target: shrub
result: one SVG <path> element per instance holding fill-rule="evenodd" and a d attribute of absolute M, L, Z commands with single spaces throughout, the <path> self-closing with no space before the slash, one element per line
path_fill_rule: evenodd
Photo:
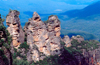
<path fill-rule="evenodd" d="M 64 46 L 66 44 L 62 41 L 60 41 L 61 46 Z"/>
<path fill-rule="evenodd" d="M 72 43 L 71 41 L 72 45 L 71 48 L 76 48 L 76 50 L 81 52 L 81 49 L 85 49 L 86 51 L 93 50 L 97 49 L 98 47 L 98 45 L 96 45 L 100 42 L 94 40 L 86 41 L 82 41 L 80 44 L 77 40 L 73 39 Z M 79 47 L 80 45 L 80 49 Z"/>
<path fill-rule="evenodd" d="M 19 49 L 22 48 L 27 49 L 25 50 L 29 49 L 29 44 L 28 46 L 26 42 L 25 42 L 21 44 L 20 45 Z"/>
<path fill-rule="evenodd" d="M 15 59 L 13 61 L 13 65 L 30 65 L 27 61 L 23 60 L 19 60 Z"/>
<path fill-rule="evenodd" d="M 0 55 L 3 59 L 3 60 L 5 63 L 7 65 L 9 64 L 9 62 L 7 58 L 4 54 L 4 52 L 1 48 L 0 50 Z"/>
<path fill-rule="evenodd" d="M 1 24 L 5 21 L 4 17 L 2 20 L 1 15 L 0 13 L 0 24 Z"/>

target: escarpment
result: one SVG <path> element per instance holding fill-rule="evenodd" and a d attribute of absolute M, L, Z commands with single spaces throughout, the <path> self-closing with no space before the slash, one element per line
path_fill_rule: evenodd
<path fill-rule="evenodd" d="M 24 32 L 20 24 L 19 16 L 19 12 L 15 10 L 11 10 L 13 11 L 10 11 L 6 19 L 6 22 L 8 26 L 7 30 L 8 30 L 12 39 L 12 43 L 7 46 L 13 46 L 10 49 L 10 51 L 4 47 L 3 48 L 5 55 L 9 58 L 11 57 L 7 55 L 12 55 L 11 54 L 12 53 L 14 59 L 20 60 L 24 60 L 30 62 L 28 63 L 36 62 L 41 60 L 42 61 L 46 58 L 47 60 L 47 57 L 50 57 L 49 60 L 51 64 L 55 58 L 58 64 L 59 65 L 89 65 L 100 64 L 100 47 L 97 47 L 100 45 L 99 42 L 92 40 L 94 41 L 85 41 L 84 38 L 78 35 L 76 36 L 72 36 L 70 39 L 66 34 L 62 40 L 60 36 L 61 25 L 60 27 L 60 22 L 57 16 L 53 15 L 49 16 L 47 21 L 43 22 L 40 17 L 36 12 L 33 13 L 33 17 L 29 19 L 28 23 L 27 21 L 24 27 Z M 4 38 L 5 33 L 4 32 L 0 30 L 0 41 L 2 38 L 5 42 L 7 39 L 5 39 L 6 35 Z M 3 64 L 2 57 L 0 56 L 2 63 L 0 64 Z M 12 64 L 10 58 L 8 61 Z M 49 56 L 53 56 L 54 57 L 53 59 Z M 1 43 L 0 43 L 1 46 L 3 44 Z M 56 63 L 55 60 L 54 62 Z M 10 52 L 11 50 L 11 53 Z M 9 51 L 9 54 L 8 53 Z M 50 60 L 51 59 L 53 60 Z"/>
<path fill-rule="evenodd" d="M 18 47 L 20 44 L 24 42 L 24 33 L 20 24 L 19 14 L 21 13 L 17 12 L 19 11 L 13 10 L 12 11 L 11 10 L 7 16 L 6 21 L 7 26 L 8 24 L 8 28 L 7 29 L 12 37 L 12 42 L 14 47 Z"/>

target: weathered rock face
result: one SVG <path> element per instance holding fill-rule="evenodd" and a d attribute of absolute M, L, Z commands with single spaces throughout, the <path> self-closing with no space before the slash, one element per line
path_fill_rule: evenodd
<path fill-rule="evenodd" d="M 49 37 L 50 42 L 49 40 L 49 42 L 51 49 L 50 48 L 51 52 L 52 55 L 57 53 L 58 54 L 61 52 L 58 50 L 62 49 L 60 47 L 60 39 L 61 41 L 60 34 L 60 30 L 61 26 L 60 28 L 60 22 L 57 16 L 52 16 L 54 15 L 50 16 L 49 15 L 48 23 L 46 25 Z"/>
<path fill-rule="evenodd" d="M 71 40 L 75 39 L 76 40 L 80 43 L 85 40 L 84 39 L 84 38 L 79 35 L 75 36 L 72 36 Z"/>
<path fill-rule="evenodd" d="M 85 50 L 83 50 L 83 55 L 87 61 L 88 64 L 91 65 L 100 65 L 100 47 L 97 49 L 93 50 L 89 50 L 88 52 Z"/>
<path fill-rule="evenodd" d="M 18 47 L 20 44 L 24 42 L 24 33 L 22 29 L 20 24 L 19 15 L 21 13 L 17 12 L 19 11 L 14 10 L 10 11 L 6 19 L 6 23 L 8 26 L 8 28 L 7 29 L 12 37 L 12 42 L 14 47 Z"/>
<path fill-rule="evenodd" d="M 67 47 L 71 47 L 71 38 L 70 40 L 69 36 L 65 35 L 67 36 L 63 36 L 65 37 L 61 40 L 65 42 L 65 46 Z"/>
<path fill-rule="evenodd" d="M 27 23 L 26 24 L 24 28 L 27 38 L 26 41 L 27 39 L 27 44 L 26 44 L 27 46 L 22 42 L 24 42 L 24 33 L 21 27 L 19 19 L 19 12 L 14 10 L 12 11 L 10 11 L 7 17 L 6 22 L 8 26 L 8 28 L 7 29 L 12 37 L 12 44 L 9 44 L 10 49 L 9 49 L 5 47 L 7 46 L 2 46 L 4 44 L 2 43 L 0 43 L 0 46 L 1 46 L 3 47 L 1 47 L 0 48 L 0 63 L 1 61 L 0 65 L 6 65 L 6 63 L 4 60 L 3 59 L 3 55 L 5 55 L 6 56 L 8 60 L 6 61 L 10 63 L 8 63 L 7 64 L 11 65 L 12 63 L 12 54 L 14 53 L 20 52 L 20 55 L 16 57 L 18 60 L 25 59 L 19 56 L 27 57 L 27 61 L 31 62 L 32 61 L 37 62 L 35 61 L 43 60 L 46 56 L 53 55 L 57 55 L 55 54 L 59 55 L 60 62 L 59 60 L 59 62 L 64 65 L 94 65 L 100 65 L 100 46 L 98 49 L 86 51 L 87 50 L 82 48 L 81 50 L 83 54 L 81 56 L 81 54 L 76 52 L 76 53 L 71 54 L 67 51 L 66 50 L 65 48 L 62 49 L 63 46 L 61 46 L 60 41 L 66 42 L 65 43 L 65 44 L 64 48 L 65 46 L 67 47 L 71 47 L 71 41 L 74 39 L 78 41 L 77 43 L 79 42 L 80 44 L 83 40 L 84 42 L 84 38 L 78 35 L 77 36 L 73 36 L 71 39 L 67 36 L 66 36 L 61 40 L 60 35 L 60 31 L 61 27 L 60 26 L 60 22 L 58 18 L 58 17 L 53 15 L 49 17 L 47 23 L 42 22 L 40 17 L 35 11 L 32 18 L 28 20 L 30 21 Z M 0 39 L 3 39 L 6 43 L 8 40 L 6 38 L 4 31 L 1 31 L 0 29 Z M 23 43 L 24 45 L 25 47 L 23 47 L 21 48 L 20 44 Z M 16 51 L 14 49 L 13 47 L 18 48 Z M 1 49 L 4 50 L 2 54 L 1 53 L 2 52 Z M 80 47 L 81 49 L 81 46 L 77 46 L 75 47 Z M 28 46 L 27 50 L 26 48 Z M 75 48 L 74 48 L 75 50 L 77 49 Z M 59 50 L 61 49 L 62 51 Z M 1 24 L 3 24 L 2 22 Z"/>
<path fill-rule="evenodd" d="M 34 12 L 33 16 L 30 20 L 29 18 L 29 22 L 25 25 L 24 29 L 27 35 L 27 44 L 31 47 L 29 48 L 33 51 L 29 52 L 32 54 L 30 55 L 34 61 L 39 61 L 40 58 L 44 56 L 40 56 L 39 52 L 40 53 L 42 53 L 46 55 L 46 56 L 51 55 L 60 54 L 60 50 L 59 52 L 60 48 L 60 22 L 59 22 L 57 17 L 55 16 L 50 17 L 49 20 L 50 24 L 49 22 L 46 26 L 44 23 L 45 22 L 42 22 L 39 15 L 35 12 Z M 34 50 L 34 46 L 35 48 L 37 46 L 38 51 Z"/>

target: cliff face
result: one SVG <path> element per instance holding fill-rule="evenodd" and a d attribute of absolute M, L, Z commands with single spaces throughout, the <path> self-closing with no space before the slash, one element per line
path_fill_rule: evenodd
<path fill-rule="evenodd" d="M 98 49 L 90 50 L 88 52 L 85 50 L 83 50 L 83 55 L 85 58 L 85 59 L 89 65 L 100 65 L 100 46 Z"/>
<path fill-rule="evenodd" d="M 12 58 L 11 53 L 9 47 L 10 49 L 10 45 L 11 41 L 10 36 L 8 32 L 4 26 L 3 23 L 0 23 L 0 65 L 12 65 Z M 1 18 L 0 17 L 0 19 L 1 19 Z"/>
<path fill-rule="evenodd" d="M 61 41 L 60 34 L 60 30 L 61 26 L 60 28 L 60 22 L 57 16 L 49 16 L 48 21 L 48 23 L 46 23 L 47 30 L 48 32 L 50 42 L 49 40 L 49 43 L 51 48 L 50 48 L 52 56 L 54 54 L 59 54 L 60 52 L 61 47 L 60 42 Z"/>
<path fill-rule="evenodd" d="M 60 22 L 59 22 L 57 17 L 55 16 L 50 17 L 48 22 L 50 22 L 46 25 L 45 26 L 44 22 L 42 22 L 39 15 L 35 12 L 34 11 L 33 17 L 30 19 L 29 20 L 28 24 L 27 22 L 24 28 L 25 31 L 27 35 L 27 44 L 31 47 L 29 48 L 33 51 L 29 52 L 33 54 L 29 55 L 31 56 L 33 60 L 39 61 L 39 59 L 43 59 L 43 57 L 39 55 L 39 52 L 45 54 L 47 56 L 51 55 L 60 54 L 60 48 L 61 50 L 60 45 Z M 38 50 L 34 49 L 34 47 L 37 47 Z"/>
<path fill-rule="evenodd" d="M 8 28 L 7 29 L 12 37 L 12 42 L 14 47 L 18 47 L 20 44 L 24 42 L 24 33 L 22 29 L 20 24 L 19 15 L 20 13 L 18 11 L 14 10 L 12 11 L 10 11 L 6 19 L 6 24 L 7 22 Z"/>

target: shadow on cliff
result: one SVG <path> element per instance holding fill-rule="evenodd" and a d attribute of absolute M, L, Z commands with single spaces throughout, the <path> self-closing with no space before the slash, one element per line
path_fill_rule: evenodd
<path fill-rule="evenodd" d="M 88 65 L 88 63 L 86 62 L 84 57 L 79 53 L 72 54 L 68 51 L 65 49 L 63 49 L 63 51 L 58 60 L 59 64 L 62 65 Z"/>

